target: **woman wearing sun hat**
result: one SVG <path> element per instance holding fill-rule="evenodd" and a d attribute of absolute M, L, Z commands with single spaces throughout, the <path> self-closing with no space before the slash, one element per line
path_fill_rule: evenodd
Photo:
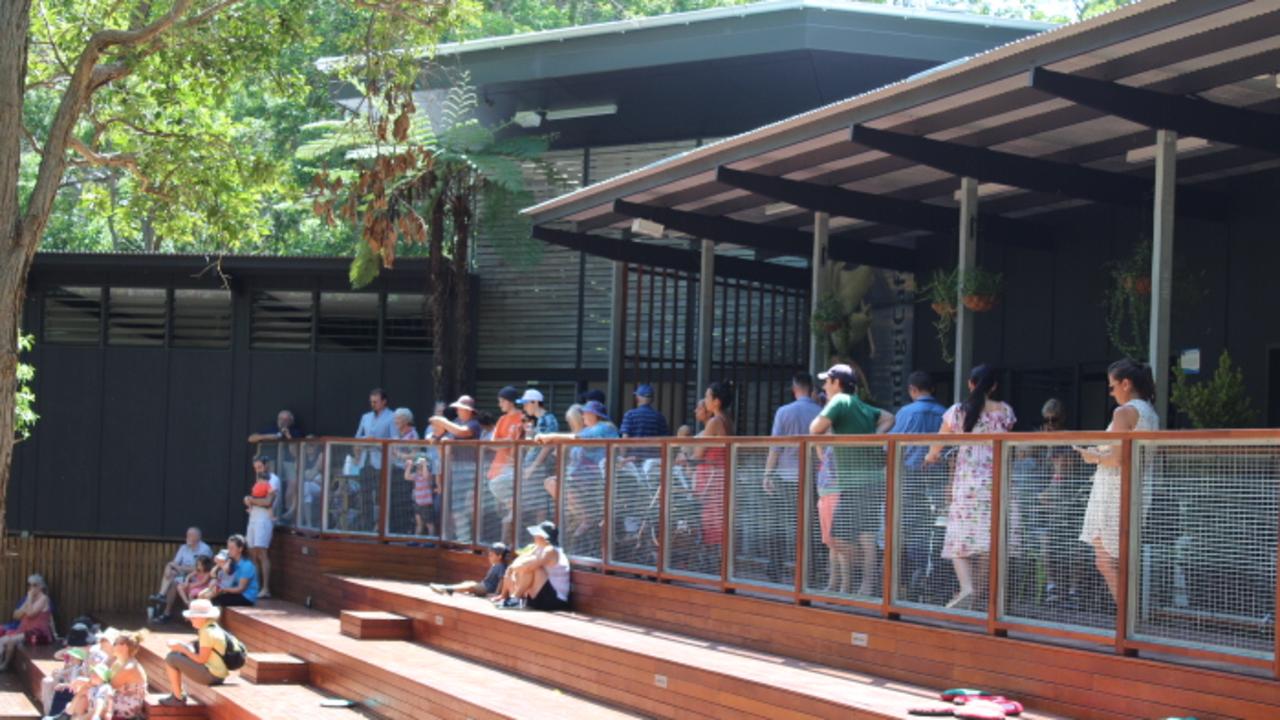
<path fill-rule="evenodd" d="M 0 670 L 7 668 L 17 646 L 25 641 L 32 645 L 41 645 L 51 643 L 54 637 L 50 602 L 47 592 L 47 586 L 42 576 L 38 574 L 33 574 L 28 577 L 28 593 L 13 615 L 14 619 L 18 621 L 17 626 L 0 637 Z"/>
<path fill-rule="evenodd" d="M 196 599 L 183 614 L 197 631 L 197 641 L 194 649 L 186 644 L 175 640 L 169 641 L 170 652 L 164 660 L 171 693 L 160 701 L 164 705 L 185 705 L 187 701 L 183 686 L 184 678 L 203 686 L 219 685 L 226 679 L 228 672 L 223 658 L 227 650 L 227 636 L 217 623 L 221 610 L 206 599 Z"/>
<path fill-rule="evenodd" d="M 593 557 L 599 552 L 601 536 L 598 521 L 604 510 L 604 492 L 605 482 L 603 466 L 607 450 L 603 445 L 589 445 L 580 447 L 572 447 L 568 453 L 566 466 L 565 511 L 566 534 L 575 555 Z M 541 443 L 570 441 L 576 439 L 617 439 L 619 435 L 615 426 L 611 423 L 606 406 L 597 400 L 589 400 L 581 409 L 584 426 L 578 433 L 551 433 L 539 435 L 536 440 Z M 554 495 L 559 496 L 557 487 Z"/>

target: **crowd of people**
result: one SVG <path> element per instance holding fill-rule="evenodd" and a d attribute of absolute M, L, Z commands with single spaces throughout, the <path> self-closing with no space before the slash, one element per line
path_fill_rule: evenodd
<path fill-rule="evenodd" d="M 599 390 L 585 393 L 557 419 L 539 389 L 504 387 L 496 395 L 497 414 L 488 417 L 469 394 L 436 406 L 419 433 L 410 408 L 393 409 L 383 389 L 370 391 L 370 409 L 358 423 L 356 438 L 406 441 L 389 447 L 390 527 L 395 534 L 462 539 L 512 538 L 519 520 L 538 528 L 560 502 L 563 539 L 573 555 L 595 557 L 600 550 L 607 448 L 592 440 L 733 436 L 735 388 L 729 382 L 712 382 L 693 409 L 700 431 L 685 425 L 675 431 L 654 404 L 655 388 L 644 383 L 635 388 L 633 406 L 615 423 Z M 981 604 L 988 584 L 993 460 L 989 444 L 903 445 L 899 483 L 904 587 L 909 591 L 935 569 L 934 557 L 947 561 L 955 592 L 943 604 L 960 610 Z M 1119 467 L 1107 447 L 1067 448 L 1018 449 L 1013 459 L 1017 543 L 1042 550 L 1047 594 L 1074 592 L 1082 577 L 1071 552 L 1057 552 L 1070 522 L 1112 595 L 1116 584 Z M 947 407 L 934 398 L 931 376 L 916 371 L 908 379 L 911 402 L 893 412 L 870 404 L 866 378 L 854 363 L 838 363 L 815 378 L 798 371 L 790 384 L 791 401 L 775 411 L 773 436 L 1000 433 L 1012 431 L 1017 419 L 1011 406 L 999 400 L 999 373 L 987 364 L 973 368 L 965 401 Z M 884 453 L 877 445 L 819 445 L 807 464 L 822 550 L 816 575 L 832 593 L 872 596 L 878 589 L 884 532 Z M 666 536 L 668 566 L 718 575 L 724 535 L 727 446 L 707 442 L 673 446 L 669 511 L 680 527 Z M 659 551 L 658 507 L 661 463 L 656 448 L 635 447 L 621 452 L 613 465 L 613 559 L 651 564 Z M 795 445 L 771 448 L 762 470 L 753 471 L 761 487 L 739 507 L 757 515 L 752 539 L 765 555 L 762 572 L 773 583 L 790 577 L 801 463 Z M 1109 368 L 1109 386 L 1118 406 L 1109 430 L 1157 428 L 1150 369 L 1127 359 Z M 255 466 L 264 493 L 247 496 L 249 551 L 258 566 L 266 597 L 273 509 L 280 507 L 280 482 L 265 462 Z M 343 492 L 373 492 L 379 485 L 383 454 L 353 446 L 340 473 Z M 322 469 L 306 447 L 301 456 L 304 501 L 318 492 Z M 299 436 L 291 413 L 282 411 L 275 428 L 254 436 L 267 441 Z M 1086 466 L 1095 466 L 1085 499 L 1066 490 L 1066 475 L 1080 476 Z M 448 455 L 451 473 L 445 473 L 442 444 L 460 440 L 503 441 L 492 449 L 458 445 Z M 1062 429 L 1064 411 L 1055 399 L 1045 405 L 1043 430 Z M 521 465 L 520 519 L 515 516 L 515 467 Z M 450 474 L 465 485 L 446 495 L 444 484 Z M 534 440 L 519 452 L 504 441 Z M 470 489 L 477 473 L 481 480 L 479 497 Z M 181 590 L 168 588 L 170 607 Z M 366 504 L 377 511 L 378 500 L 370 494 Z M 1042 509 L 1057 502 L 1058 513 Z M 562 447 L 564 471 L 557 472 Z"/>

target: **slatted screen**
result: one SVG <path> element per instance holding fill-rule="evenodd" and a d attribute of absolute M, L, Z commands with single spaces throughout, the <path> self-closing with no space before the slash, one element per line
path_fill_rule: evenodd
<path fill-rule="evenodd" d="M 303 291 L 258 291 L 253 294 L 251 313 L 250 348 L 261 350 L 310 350 L 311 346 L 314 309 L 312 293 Z"/>
<path fill-rule="evenodd" d="M 230 290 L 176 289 L 173 294 L 171 347 L 182 348 L 220 349 L 231 347 L 232 301 Z"/>
<path fill-rule="evenodd" d="M 100 343 L 102 311 L 102 289 L 97 287 L 68 287 L 49 288 L 45 293 L 44 314 L 44 343 L 69 345 L 96 345 Z"/>
<path fill-rule="evenodd" d="M 108 292 L 108 307 L 107 340 L 109 346 L 164 347 L 166 338 L 167 310 L 167 291 L 161 288 L 131 288 L 111 287 Z"/>

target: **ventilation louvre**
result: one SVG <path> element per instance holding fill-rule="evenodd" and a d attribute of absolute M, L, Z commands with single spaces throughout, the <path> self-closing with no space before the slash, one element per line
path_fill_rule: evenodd
<path fill-rule="evenodd" d="M 310 350 L 314 312 L 311 293 L 303 291 L 258 291 L 253 294 L 251 313 L 250 348 L 257 350 Z"/>
<path fill-rule="evenodd" d="M 102 297 L 101 287 L 57 287 L 46 290 L 44 308 L 44 342 L 63 345 L 98 345 L 101 337 Z"/>
<path fill-rule="evenodd" d="M 170 346 L 177 348 L 223 349 L 230 347 L 232 332 L 232 300 L 230 290 L 207 290 L 179 289 L 174 291 L 173 306 L 173 332 Z"/>

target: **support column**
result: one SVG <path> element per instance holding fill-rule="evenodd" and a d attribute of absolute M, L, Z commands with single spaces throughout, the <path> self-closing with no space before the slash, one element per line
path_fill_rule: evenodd
<path fill-rule="evenodd" d="M 957 265 L 957 277 L 961 279 L 976 266 L 978 195 L 978 180 L 964 176 L 961 180 Z M 968 396 L 967 381 L 973 362 L 973 337 L 974 313 L 963 305 L 963 288 L 958 286 L 956 304 L 953 391 L 953 402 L 961 402 Z"/>
<path fill-rule="evenodd" d="M 828 259 L 829 233 L 829 215 L 825 212 L 814 212 L 813 243 L 811 263 L 811 276 L 810 315 L 814 312 L 826 289 L 823 285 L 823 277 Z M 810 372 L 815 376 L 826 369 L 828 340 L 824 337 L 820 338 L 810 330 L 809 364 Z"/>
<path fill-rule="evenodd" d="M 1153 372 L 1156 386 L 1156 408 L 1162 428 L 1167 427 L 1170 363 L 1170 321 L 1176 185 L 1176 131 L 1157 130 L 1156 136 L 1154 201 L 1152 238 L 1151 303 L 1148 362 Z"/>
<path fill-rule="evenodd" d="M 610 346 L 607 395 L 610 412 L 617 418 L 617 412 L 622 406 L 625 337 L 626 323 L 627 263 L 619 261 L 613 261 L 612 268 Z"/>
<path fill-rule="evenodd" d="M 712 342 L 714 307 L 715 273 L 715 254 L 714 243 L 709 240 L 701 240 L 701 260 L 699 282 L 698 327 L 697 385 L 695 396 L 699 398 L 711 381 L 713 343 Z"/>

